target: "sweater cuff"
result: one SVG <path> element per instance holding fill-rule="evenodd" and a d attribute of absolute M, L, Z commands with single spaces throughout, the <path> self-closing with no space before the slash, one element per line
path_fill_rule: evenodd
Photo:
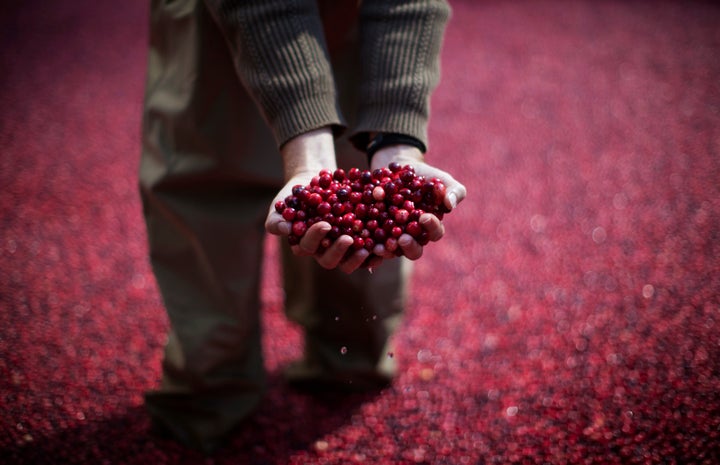
<path fill-rule="evenodd" d="M 356 149 L 365 152 L 370 141 L 369 134 L 375 132 L 400 134 L 412 137 L 420 141 L 424 146 L 428 148 L 428 134 L 427 130 L 429 119 L 425 112 L 416 108 L 402 108 L 394 107 L 390 110 L 386 105 L 379 104 L 364 106 L 359 113 L 361 118 L 349 139 Z"/>
<path fill-rule="evenodd" d="M 282 147 L 289 140 L 301 134 L 323 127 L 330 126 L 336 137 L 343 133 L 346 128 L 346 123 L 342 117 L 340 110 L 335 101 L 334 95 L 327 95 L 316 98 L 309 98 L 288 102 L 287 106 L 276 113 L 269 121 L 270 126 L 272 130 L 278 147 Z"/>

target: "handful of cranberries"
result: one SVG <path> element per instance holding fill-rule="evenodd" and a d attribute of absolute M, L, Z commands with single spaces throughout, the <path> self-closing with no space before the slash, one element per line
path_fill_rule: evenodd
<path fill-rule="evenodd" d="M 377 245 L 383 245 L 385 250 L 398 256 L 404 255 L 397 241 L 402 234 L 407 233 L 423 246 L 429 242 L 428 234 L 420 224 L 419 219 L 423 213 L 432 213 L 440 219 L 449 211 L 444 204 L 445 186 L 439 179 L 416 175 L 413 166 L 390 163 L 388 167 L 371 171 L 352 168 L 347 173 L 341 169 L 333 171 L 326 169 L 320 171 L 307 186 L 297 185 L 292 188 L 292 194 L 275 204 L 275 208 L 292 226 L 288 241 L 290 245 L 297 245 L 309 227 L 318 222 L 325 221 L 331 225 L 331 229 L 321 243 L 321 249 L 327 249 L 340 235 L 347 235 L 353 238 L 352 251 L 364 248 L 372 253 Z"/>

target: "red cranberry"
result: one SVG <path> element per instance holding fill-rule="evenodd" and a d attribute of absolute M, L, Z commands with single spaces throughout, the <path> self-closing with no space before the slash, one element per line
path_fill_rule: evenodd
<path fill-rule="evenodd" d="M 395 223 L 393 219 L 388 219 L 383 223 L 382 228 L 386 233 L 390 233 L 395 226 Z"/>
<path fill-rule="evenodd" d="M 342 218 L 341 224 L 343 227 L 350 228 L 353 224 L 356 218 L 354 214 L 355 213 L 346 213 Z"/>
<path fill-rule="evenodd" d="M 329 187 L 333 180 L 332 175 L 328 173 L 325 173 L 321 175 L 319 179 L 319 183 L 318 183 L 321 188 L 326 189 Z"/>
<path fill-rule="evenodd" d="M 374 202 L 373 189 L 365 189 L 362 194 L 362 202 L 365 204 L 371 204 Z"/>
<path fill-rule="evenodd" d="M 428 245 L 429 241 L 429 235 L 427 231 L 423 230 L 420 235 L 416 238 L 417 242 L 422 246 Z"/>
<path fill-rule="evenodd" d="M 351 230 L 352 228 L 353 233 L 359 233 L 364 229 L 364 225 L 363 221 L 359 219 L 355 219 L 352 223 Z"/>
<path fill-rule="evenodd" d="M 363 196 L 362 192 L 360 192 L 354 191 L 350 193 L 349 199 L 351 203 L 355 204 L 359 204 L 362 200 L 362 196 Z"/>
<path fill-rule="evenodd" d="M 379 243 L 383 243 L 385 240 L 387 236 L 386 232 L 382 228 L 378 228 L 373 231 L 373 238 Z"/>
<path fill-rule="evenodd" d="M 331 212 L 332 208 L 330 203 L 326 202 L 321 202 L 317 207 L 317 214 L 323 216 Z"/>
<path fill-rule="evenodd" d="M 308 205 L 311 207 L 318 207 L 319 205 L 323 200 L 321 195 L 317 193 L 313 193 L 308 196 L 307 201 Z"/>
<path fill-rule="evenodd" d="M 352 168 L 346 172 L 341 169 L 320 171 L 307 186 L 297 185 L 292 187 L 292 194 L 274 204 L 274 209 L 292 224 L 292 231 L 288 238 L 289 244 L 297 244 L 308 228 L 319 221 L 325 221 L 331 225 L 331 229 L 320 244 L 320 250 L 326 249 L 343 233 L 353 238 L 353 249 L 365 248 L 371 252 L 376 244 L 382 244 L 390 252 L 400 256 L 404 254 L 396 239 L 404 233 L 411 235 L 421 246 L 429 243 L 429 235 L 419 223 L 419 217 L 427 211 L 440 219 L 449 211 L 443 203 L 446 192 L 445 184 L 437 178 L 426 178 L 416 175 L 412 166 L 393 163 L 387 167 L 371 171 Z"/>
<path fill-rule="evenodd" d="M 375 186 L 375 189 L 373 189 L 373 198 L 378 202 L 382 202 L 385 198 L 385 188 L 384 190 L 382 186 Z M 377 206 L 377 202 L 375 205 Z"/>
<path fill-rule="evenodd" d="M 292 221 L 294 220 L 296 215 L 296 211 L 294 208 L 288 207 L 287 206 L 282 213 L 283 218 L 287 221 Z"/>
<path fill-rule="evenodd" d="M 417 221 L 413 221 L 409 223 L 408 223 L 405 228 L 405 232 L 414 238 L 418 238 L 421 234 L 423 231 L 422 227 L 420 225 Z"/>
<path fill-rule="evenodd" d="M 334 204 L 333 203 L 331 211 L 333 215 L 337 216 L 341 216 L 345 212 L 344 207 L 345 206 L 341 203 L 339 202 Z"/>
<path fill-rule="evenodd" d="M 342 187 L 337 190 L 336 193 L 338 200 L 342 202 L 346 201 L 349 197 L 350 190 L 346 187 Z"/>
<path fill-rule="evenodd" d="M 367 204 L 363 203 L 358 203 L 360 204 L 357 204 L 354 211 L 357 218 L 363 219 L 367 217 L 368 213 L 368 209 Z"/>
<path fill-rule="evenodd" d="M 374 177 L 372 173 L 370 171 L 366 170 L 364 171 L 363 171 L 361 175 L 360 180 L 363 184 L 368 184 L 372 182 Z"/>
<path fill-rule="evenodd" d="M 410 214 L 407 210 L 403 209 L 400 209 L 395 213 L 394 218 L 397 224 L 406 224 L 408 221 Z"/>
<path fill-rule="evenodd" d="M 295 221 L 292 225 L 292 234 L 298 237 L 302 237 L 305 233 L 307 229 L 307 224 L 303 221 Z"/>

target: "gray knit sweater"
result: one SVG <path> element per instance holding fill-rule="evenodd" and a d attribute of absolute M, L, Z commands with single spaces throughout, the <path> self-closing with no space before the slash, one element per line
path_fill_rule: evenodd
<path fill-rule="evenodd" d="M 321 17 L 315 0 L 205 0 L 207 5 L 231 47 L 238 73 L 272 130 L 279 146 L 298 134 L 329 125 L 344 130 L 346 123 L 339 107 Z M 368 132 L 390 132 L 411 135 L 426 144 L 430 96 L 439 79 L 439 57 L 444 30 L 450 13 L 450 6 L 443 0 L 361 0 L 357 17 L 360 36 L 360 54 L 362 71 L 358 110 L 355 127 L 351 128 L 351 140 L 361 149 L 366 145 Z"/>

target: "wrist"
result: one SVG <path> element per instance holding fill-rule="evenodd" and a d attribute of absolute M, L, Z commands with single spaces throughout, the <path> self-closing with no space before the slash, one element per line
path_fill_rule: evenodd
<path fill-rule="evenodd" d="M 378 150 L 373 156 L 371 162 L 371 167 L 374 169 L 388 166 L 392 161 L 403 165 L 415 165 L 424 161 L 424 155 L 417 147 L 406 145 L 392 145 Z"/>
<path fill-rule="evenodd" d="M 334 147 L 334 139 L 332 131 L 330 127 L 323 127 L 298 135 L 291 139 L 282 146 L 280 151 L 283 162 L 285 180 L 288 180 L 295 176 L 305 173 L 316 175 L 321 169 L 327 169 L 334 170 L 337 166 Z"/>
<path fill-rule="evenodd" d="M 400 133 L 369 133 L 370 141 L 365 150 L 370 164 L 374 164 L 373 159 L 376 154 L 388 148 L 395 147 L 414 147 L 421 154 L 426 153 L 426 146 L 422 141 L 413 136 Z"/>

